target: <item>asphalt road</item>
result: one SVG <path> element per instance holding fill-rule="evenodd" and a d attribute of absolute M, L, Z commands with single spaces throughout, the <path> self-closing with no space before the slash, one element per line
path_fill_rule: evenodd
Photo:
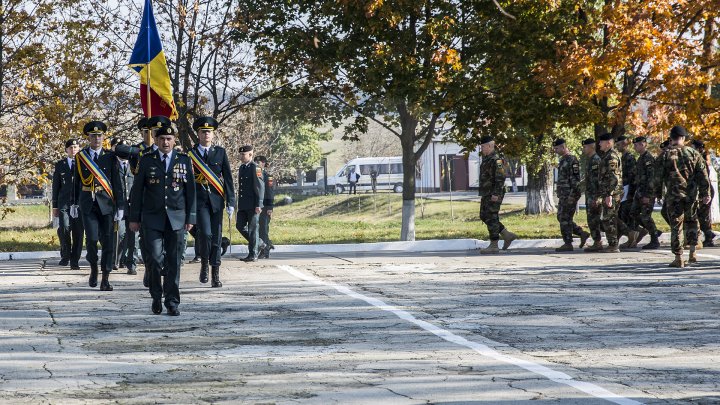
<path fill-rule="evenodd" d="M 474 251 L 410 253 L 311 255 L 276 255 L 270 260 L 247 264 L 228 257 L 223 264 L 223 288 L 213 289 L 197 281 L 198 264 L 183 267 L 181 316 L 151 315 L 149 295 L 142 286 L 142 271 L 136 276 L 113 274 L 114 292 L 106 293 L 87 287 L 87 266 L 78 272 L 37 261 L 0 262 L 0 403 L 250 403 L 373 404 L 552 403 L 601 404 L 720 403 L 720 249 L 703 249 L 699 264 L 676 272 L 666 267 L 671 258 L 666 251 L 625 253 L 614 255 L 572 253 L 561 255 L 542 249 L 523 249 L 483 258 Z"/>

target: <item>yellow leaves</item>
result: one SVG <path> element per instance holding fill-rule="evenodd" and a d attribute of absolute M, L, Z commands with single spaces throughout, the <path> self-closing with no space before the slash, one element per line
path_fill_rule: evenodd
<path fill-rule="evenodd" d="M 367 18 L 370 18 L 376 15 L 377 11 L 383 6 L 384 2 L 384 0 L 372 0 L 366 4 L 366 12 L 365 14 Z"/>
<path fill-rule="evenodd" d="M 454 71 L 458 71 L 462 69 L 461 58 L 459 52 L 455 49 L 443 46 L 436 50 L 433 55 L 432 58 L 433 63 L 441 65 L 445 65 Z"/>

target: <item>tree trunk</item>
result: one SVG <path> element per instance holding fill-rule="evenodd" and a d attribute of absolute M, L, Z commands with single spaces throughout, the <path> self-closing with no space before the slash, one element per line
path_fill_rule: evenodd
<path fill-rule="evenodd" d="M 545 213 L 551 213 L 556 211 L 553 195 L 553 173 L 552 166 L 547 163 L 540 163 L 538 168 L 530 166 L 538 163 L 528 162 L 528 174 L 527 197 L 525 212 L 527 215 Z"/>
<path fill-rule="evenodd" d="M 417 160 L 415 156 L 415 138 L 418 121 L 407 112 L 403 113 L 404 109 L 400 107 L 401 115 L 401 140 L 403 163 L 403 191 L 402 220 L 400 240 L 405 241 L 415 241 L 415 175 L 417 164 Z"/>

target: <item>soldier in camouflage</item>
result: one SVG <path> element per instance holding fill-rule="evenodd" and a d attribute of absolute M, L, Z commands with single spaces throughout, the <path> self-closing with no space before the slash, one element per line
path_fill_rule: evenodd
<path fill-rule="evenodd" d="M 636 244 L 646 235 L 649 234 L 651 238 L 651 242 L 641 248 L 644 249 L 655 249 L 659 248 L 659 234 L 655 223 L 652 216 L 655 200 L 654 186 L 655 182 L 655 158 L 647 149 L 647 142 L 645 137 L 639 136 L 634 139 L 633 144 L 634 149 L 639 155 L 635 169 L 635 174 L 636 188 L 632 203 L 631 215 L 635 220 L 636 231 L 641 229 Z"/>
<path fill-rule="evenodd" d="M 670 133 L 672 144 L 657 158 L 656 187 L 656 197 L 662 198 L 662 188 L 664 184 L 666 192 L 664 196 L 667 213 L 671 227 L 671 247 L 676 259 L 669 266 L 681 268 L 685 266 L 683 258 L 683 244 L 680 239 L 683 234 L 683 225 L 687 228 L 684 235 L 689 246 L 689 263 L 695 263 L 697 259 L 695 252 L 698 238 L 697 220 L 693 195 L 693 183 L 703 204 L 709 204 L 710 200 L 708 173 L 705 166 L 705 161 L 699 153 L 693 149 L 685 146 L 686 130 L 680 126 L 674 126 Z"/>
<path fill-rule="evenodd" d="M 581 241 L 579 247 L 582 248 L 585 244 L 590 235 L 573 221 L 577 206 L 577 203 L 581 195 L 580 182 L 580 166 L 577 158 L 571 154 L 564 139 L 556 139 L 553 143 L 554 152 L 560 157 L 557 170 L 557 185 L 558 207 L 557 218 L 560 224 L 561 233 L 564 243 L 561 247 L 557 248 L 556 251 L 572 251 L 573 234 L 580 236 Z"/>
<path fill-rule="evenodd" d="M 505 192 L 505 170 L 503 158 L 499 157 L 495 150 L 495 144 L 493 138 L 489 136 L 484 136 L 480 139 L 482 158 L 480 169 L 479 188 L 479 194 L 481 197 L 480 218 L 486 225 L 488 229 L 490 242 L 489 246 L 481 251 L 482 254 L 494 254 L 499 252 L 498 241 L 501 235 L 504 241 L 503 250 L 506 250 L 517 237 L 514 233 L 508 231 L 499 219 L 499 212 Z"/>
<path fill-rule="evenodd" d="M 583 154 L 588 158 L 584 178 L 587 221 L 594 244 L 585 248 L 584 251 L 589 252 L 596 252 L 602 250 L 601 231 L 601 220 L 602 208 L 599 191 L 599 170 L 601 158 L 596 152 L 596 143 L 594 139 L 589 138 L 582 141 L 583 149 Z"/>
<path fill-rule="evenodd" d="M 622 174 L 623 194 L 618 211 L 618 218 L 631 229 L 636 229 L 635 220 L 632 215 L 632 208 L 633 198 L 636 190 L 635 175 L 636 160 L 633 154 L 628 150 L 631 140 L 622 134 L 616 141 L 616 149 L 621 154 L 622 166 Z M 634 241 L 627 240 L 624 244 L 620 245 L 620 248 L 635 248 L 639 237 Z"/>
<path fill-rule="evenodd" d="M 707 204 L 698 203 L 697 211 L 699 224 L 700 228 L 704 235 L 703 247 L 716 247 L 713 241 L 715 235 L 712 229 L 711 207 L 711 203 Z M 709 177 L 709 171 L 714 169 L 710 166 L 709 157 L 705 150 L 705 146 L 703 141 L 694 139 L 691 144 L 691 147 L 697 151 L 702 157 L 705 162 L 706 168 Z M 710 187 L 711 202 L 714 197 L 714 189 Z M 694 188 L 693 198 L 697 201 L 697 189 Z"/>
<path fill-rule="evenodd" d="M 599 194 L 602 199 L 602 226 L 605 232 L 609 244 L 600 252 L 607 253 L 619 253 L 618 239 L 620 235 L 626 235 L 631 245 L 638 233 L 629 229 L 618 217 L 618 211 L 620 202 L 623 194 L 622 177 L 622 162 L 620 154 L 614 148 L 614 141 L 611 133 L 600 134 L 599 141 L 600 151 L 602 152 L 601 161 L 599 168 Z"/>

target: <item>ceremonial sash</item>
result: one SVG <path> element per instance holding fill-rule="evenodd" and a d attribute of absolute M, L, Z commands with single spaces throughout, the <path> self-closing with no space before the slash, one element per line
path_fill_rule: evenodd
<path fill-rule="evenodd" d="M 221 181 L 213 171 L 208 167 L 206 163 L 197 153 L 195 149 L 191 149 L 189 152 L 193 165 L 196 171 L 204 177 L 218 192 L 223 198 L 225 197 L 223 185 Z"/>
<path fill-rule="evenodd" d="M 91 158 L 87 150 L 83 149 L 77 154 L 79 162 L 80 160 L 90 172 L 93 177 L 103 188 L 108 194 L 113 199 L 113 194 L 110 182 L 104 172 L 97 165 Z M 81 169 L 78 164 L 78 169 L 82 177 Z M 87 185 L 92 186 L 91 183 Z"/>

